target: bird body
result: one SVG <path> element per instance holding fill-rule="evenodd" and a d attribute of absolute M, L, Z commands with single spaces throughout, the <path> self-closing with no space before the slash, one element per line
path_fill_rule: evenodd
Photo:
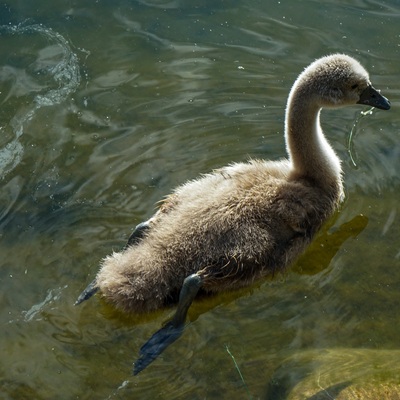
<path fill-rule="evenodd" d="M 324 135 L 320 125 L 320 110 L 325 107 L 331 108 L 359 104 L 364 104 L 383 109 L 390 109 L 390 102 L 371 86 L 367 71 L 353 58 L 338 53 L 315 61 L 300 74 L 289 93 L 285 122 L 285 137 L 288 159 L 274 161 L 252 160 L 246 163 L 235 163 L 183 184 L 161 202 L 158 210 L 152 218 L 137 226 L 124 249 L 105 258 L 95 279 L 79 297 L 78 304 L 99 290 L 106 299 L 124 311 L 138 313 L 152 311 L 179 299 L 177 311 L 172 321 L 153 335 L 141 349 L 141 357 L 135 365 L 135 373 L 140 372 L 181 334 L 187 310 L 199 289 L 212 293 L 246 286 L 258 279 L 284 271 L 304 250 L 325 221 L 337 210 L 344 196 L 340 161 Z"/>
<path fill-rule="evenodd" d="M 139 243 L 106 258 L 95 280 L 106 298 L 125 311 L 144 312 L 159 308 L 176 299 L 185 277 L 197 272 L 203 279 L 203 289 L 211 293 L 245 286 L 262 277 L 282 271 L 303 251 L 323 222 L 333 213 L 340 203 L 342 188 L 340 178 L 337 187 L 328 190 L 314 185 L 306 179 L 289 181 L 290 163 L 286 160 L 276 162 L 255 160 L 246 163 L 235 164 L 215 171 L 180 187 L 164 200 L 158 212 L 148 222 L 149 228 Z"/>

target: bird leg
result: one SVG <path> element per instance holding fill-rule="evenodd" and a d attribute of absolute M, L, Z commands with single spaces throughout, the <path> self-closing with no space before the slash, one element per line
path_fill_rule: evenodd
<path fill-rule="evenodd" d="M 172 319 L 152 336 L 140 349 L 140 356 L 134 364 L 134 375 L 136 375 L 144 369 L 162 353 L 165 349 L 182 335 L 184 327 L 184 324 L 189 307 L 196 296 L 203 283 L 202 278 L 196 274 L 192 274 L 184 280 L 180 293 L 177 309 Z"/>

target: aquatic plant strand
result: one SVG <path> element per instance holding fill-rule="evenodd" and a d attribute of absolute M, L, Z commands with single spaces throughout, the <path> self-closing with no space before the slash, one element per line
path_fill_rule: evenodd
<path fill-rule="evenodd" d="M 226 350 L 232 359 L 234 363 L 235 367 L 238 372 L 244 386 L 246 390 L 248 396 L 250 400 L 252 399 L 252 397 L 249 390 L 247 385 L 245 381 L 238 365 L 233 355 L 230 351 L 228 345 L 225 345 L 226 349 Z"/>
<path fill-rule="evenodd" d="M 361 111 L 359 115 L 356 119 L 350 132 L 348 139 L 347 147 L 348 149 L 348 153 L 351 161 L 354 167 L 358 167 L 354 156 L 352 155 L 354 154 L 353 147 L 353 138 L 355 135 L 355 131 L 358 124 L 361 119 L 362 118 L 367 115 L 371 115 L 373 112 L 374 108 L 372 106 L 372 108 L 366 111 Z"/>

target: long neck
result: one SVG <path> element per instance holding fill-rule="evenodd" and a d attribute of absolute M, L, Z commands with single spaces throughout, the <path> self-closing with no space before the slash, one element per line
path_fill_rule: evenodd
<path fill-rule="evenodd" d="M 291 179 L 310 179 L 322 187 L 333 187 L 342 192 L 341 172 L 342 173 L 339 159 L 326 139 L 320 126 L 319 116 L 321 109 L 313 99 L 313 95 L 307 92 L 307 87 L 299 87 L 295 85 L 290 93 L 286 111 L 285 134 L 287 149 L 292 168 Z"/>

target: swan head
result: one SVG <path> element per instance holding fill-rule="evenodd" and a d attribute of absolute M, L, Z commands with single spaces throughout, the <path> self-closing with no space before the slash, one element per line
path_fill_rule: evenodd
<path fill-rule="evenodd" d="M 305 95 L 319 107 L 326 107 L 330 108 L 358 104 L 364 104 L 386 110 L 390 109 L 390 102 L 375 89 L 371 84 L 368 73 L 358 61 L 349 56 L 341 54 L 334 54 L 319 59 L 314 62 L 304 70 L 297 80 L 293 89 L 301 92 Z"/>

